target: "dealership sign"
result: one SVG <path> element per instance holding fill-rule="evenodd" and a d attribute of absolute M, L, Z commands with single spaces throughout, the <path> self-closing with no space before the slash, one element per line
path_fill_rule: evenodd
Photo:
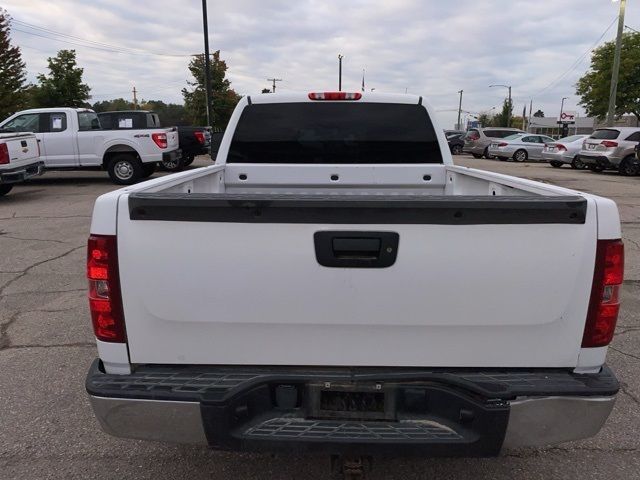
<path fill-rule="evenodd" d="M 567 111 L 562 113 L 558 119 L 558 123 L 561 124 L 574 124 L 576 120 L 577 114 L 577 112 L 573 111 Z"/>

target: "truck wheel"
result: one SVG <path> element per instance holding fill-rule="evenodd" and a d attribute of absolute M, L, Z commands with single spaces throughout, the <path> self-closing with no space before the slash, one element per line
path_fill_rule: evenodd
<path fill-rule="evenodd" d="M 555 168 L 561 168 L 563 165 L 563 163 L 558 161 L 550 161 L 550 165 Z"/>
<path fill-rule="evenodd" d="M 113 157 L 110 161 L 107 168 L 109 176 L 114 183 L 120 185 L 129 185 L 133 184 L 143 177 L 143 165 L 137 158 L 129 154 L 120 154 Z"/>
<path fill-rule="evenodd" d="M 528 155 L 526 151 L 521 149 L 521 150 L 516 151 L 513 156 L 513 159 L 518 162 L 524 162 L 528 159 Z"/>
<path fill-rule="evenodd" d="M 170 172 L 175 172 L 180 171 L 183 167 L 184 166 L 182 158 L 173 158 L 175 159 L 166 160 L 162 161 L 162 165 L 164 169 Z"/>
<path fill-rule="evenodd" d="M 626 176 L 634 176 L 640 174 L 640 162 L 636 160 L 633 156 L 628 157 L 624 158 L 619 167 L 619 174 Z"/>
<path fill-rule="evenodd" d="M 462 146 L 458 145 L 453 145 L 451 148 L 451 153 L 454 155 L 461 155 L 462 153 Z"/>
<path fill-rule="evenodd" d="M 580 160 L 579 156 L 576 155 L 573 160 L 571 164 L 572 169 L 576 169 L 581 170 L 586 168 L 586 165 Z"/>
<path fill-rule="evenodd" d="M 4 185 L 0 185 L 0 196 L 3 196 L 7 194 L 12 190 L 13 186 L 12 184 L 2 184 Z"/>
<path fill-rule="evenodd" d="M 156 163 L 144 163 L 142 166 L 143 171 L 142 178 L 147 178 L 149 177 L 155 172 L 156 168 Z"/>
<path fill-rule="evenodd" d="M 599 173 L 603 171 L 604 169 L 603 167 L 596 165 L 589 165 L 588 167 L 592 172 Z"/>
<path fill-rule="evenodd" d="M 477 154 L 476 155 L 475 153 L 471 155 L 476 159 L 480 159 L 484 156 L 483 155 Z"/>
<path fill-rule="evenodd" d="M 185 167 L 190 165 L 194 162 L 195 158 L 195 155 L 191 154 L 186 154 L 188 155 L 183 156 L 183 166 L 185 166 Z"/>

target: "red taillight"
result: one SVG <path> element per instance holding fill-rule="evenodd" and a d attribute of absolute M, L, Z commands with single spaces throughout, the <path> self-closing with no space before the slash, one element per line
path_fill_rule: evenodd
<path fill-rule="evenodd" d="M 101 341 L 123 343 L 126 338 L 119 278 L 117 252 L 117 241 L 115 236 L 91 235 L 88 241 L 87 264 L 87 275 L 89 283 L 89 303 L 94 331 L 96 338 Z"/>
<path fill-rule="evenodd" d="M 158 147 L 163 149 L 168 147 L 167 137 L 166 133 L 153 133 L 152 136 L 153 141 L 155 142 Z"/>
<path fill-rule="evenodd" d="M 358 92 L 350 93 L 352 92 L 313 92 L 308 94 L 309 100 L 323 100 L 327 101 L 348 100 L 359 100 L 362 98 L 362 94 Z"/>
<path fill-rule="evenodd" d="M 556 144 L 556 149 L 559 151 L 567 151 L 567 149 L 564 145 L 560 144 Z"/>
<path fill-rule="evenodd" d="M 203 131 L 195 131 L 194 134 L 195 137 L 200 144 L 204 145 L 205 143 L 205 135 Z"/>
<path fill-rule="evenodd" d="M 624 246 L 621 240 L 598 240 L 595 267 L 590 301 L 582 343 L 583 348 L 603 347 L 609 344 L 613 337 L 620 306 L 620 291 L 623 280 L 624 266 Z"/>
<path fill-rule="evenodd" d="M 480 135 L 477 133 L 473 133 L 469 135 L 468 139 L 472 141 L 476 141 L 480 139 Z"/>
<path fill-rule="evenodd" d="M 602 145 L 607 148 L 613 148 L 618 147 L 618 143 L 613 141 L 607 140 L 605 140 L 601 142 L 601 146 Z"/>
<path fill-rule="evenodd" d="M 505 147 L 509 145 L 508 143 L 502 142 L 498 144 L 498 147 Z"/>
<path fill-rule="evenodd" d="M 2 143 L 4 144 L 0 144 L 0 164 L 7 164 L 10 162 L 10 158 L 8 150 L 8 147 L 6 143 Z"/>

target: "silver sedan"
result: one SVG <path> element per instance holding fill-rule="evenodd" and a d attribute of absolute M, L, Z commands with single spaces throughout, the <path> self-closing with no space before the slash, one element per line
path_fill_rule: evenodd
<path fill-rule="evenodd" d="M 504 161 L 510 158 L 518 162 L 523 162 L 529 160 L 542 160 L 542 151 L 546 143 L 551 143 L 555 141 L 550 137 L 541 135 L 522 133 L 524 134 L 516 134 L 500 139 L 495 140 L 490 144 L 488 153 Z"/>
<path fill-rule="evenodd" d="M 590 135 L 575 135 L 566 137 L 551 143 L 546 144 L 542 152 L 542 158 L 554 167 L 559 168 L 566 164 L 570 165 L 575 169 L 583 169 L 587 167 L 580 159 L 578 154 L 582 148 L 584 140 Z"/>

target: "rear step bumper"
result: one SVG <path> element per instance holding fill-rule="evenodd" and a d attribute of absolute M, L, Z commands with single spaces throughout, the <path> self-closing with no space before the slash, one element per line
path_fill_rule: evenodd
<path fill-rule="evenodd" d="M 613 408 L 619 384 L 607 366 L 598 374 L 579 375 L 560 370 L 512 370 L 328 369 L 225 367 L 140 367 L 131 375 L 105 375 L 98 360 L 91 365 L 86 384 L 94 411 L 104 431 L 114 436 L 160 441 L 209 445 L 215 448 L 230 450 L 303 452 L 310 451 L 338 454 L 411 454 L 427 456 L 492 456 L 507 448 L 550 445 L 593 436 L 599 431 Z"/>

